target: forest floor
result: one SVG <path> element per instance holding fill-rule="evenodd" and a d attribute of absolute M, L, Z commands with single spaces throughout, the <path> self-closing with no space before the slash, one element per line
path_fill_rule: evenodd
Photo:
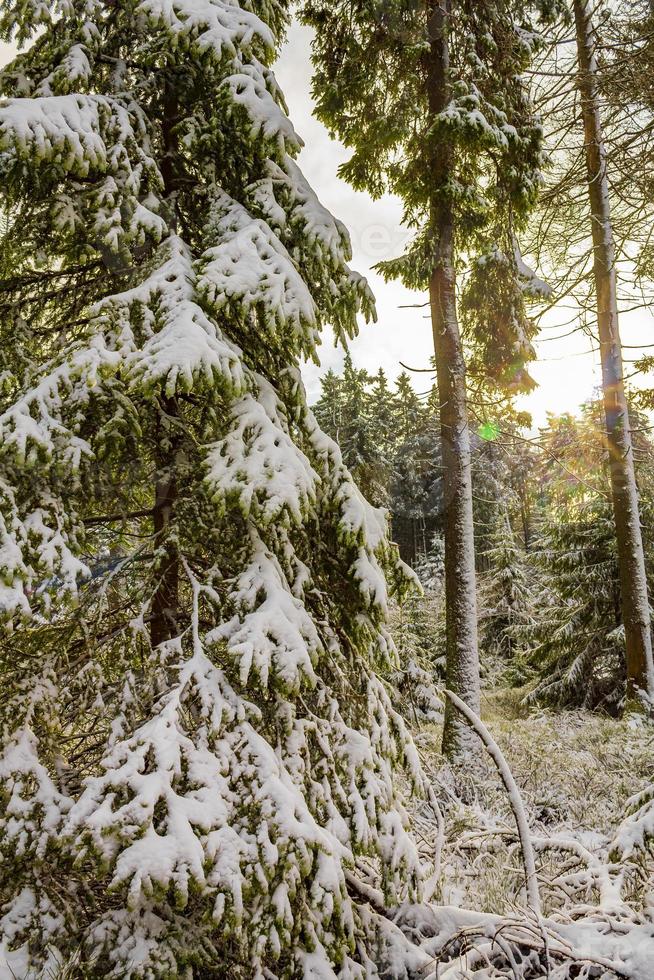
<path fill-rule="evenodd" d="M 651 850 L 643 843 L 654 830 L 654 808 L 647 794 L 634 806 L 633 798 L 654 785 L 654 727 L 636 720 L 621 721 L 585 712 L 547 712 L 523 707 L 524 690 L 495 690 L 484 693 L 482 716 L 509 764 L 523 799 L 534 846 L 543 915 L 575 949 L 575 956 L 595 958 L 605 966 L 565 969 L 561 976 L 633 977 L 637 980 L 654 980 L 654 867 Z M 455 778 L 438 752 L 440 733 L 438 725 L 426 725 L 415 736 L 445 820 L 440 880 L 433 902 L 451 909 L 474 909 L 477 914 L 488 913 L 486 931 L 504 928 L 500 920 L 525 920 L 525 875 L 510 801 L 493 763 L 485 756 L 475 768 Z M 412 815 L 426 860 L 434 845 L 436 820 L 427 804 L 413 804 Z M 512 967 L 506 972 L 465 972 L 455 976 L 549 976 Z M 441 913 L 430 925 L 420 924 L 421 935 L 432 935 L 422 948 L 436 948 L 435 933 L 443 930 Z M 456 924 L 462 928 L 468 923 L 465 912 Z"/>

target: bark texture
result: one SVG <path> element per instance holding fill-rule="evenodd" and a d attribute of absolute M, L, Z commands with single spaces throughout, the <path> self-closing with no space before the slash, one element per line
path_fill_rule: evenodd
<path fill-rule="evenodd" d="M 160 551 L 159 578 L 152 602 L 151 613 L 150 638 L 153 647 L 175 635 L 177 631 L 179 576 L 179 560 L 176 542 L 171 539 L 171 525 L 178 492 L 175 468 L 176 447 L 165 418 L 160 424 L 160 442 L 156 449 L 156 463 L 155 502 L 153 510 L 154 538 L 155 548 Z M 177 414 L 176 400 L 169 398 L 163 400 L 160 410 L 174 425 Z"/>
<path fill-rule="evenodd" d="M 431 206 L 431 220 L 436 242 L 436 261 L 430 280 L 430 304 L 436 368 L 440 402 L 444 496 L 445 586 L 446 592 L 446 685 L 478 715 L 481 708 L 477 635 L 476 583 L 472 497 L 470 437 L 466 400 L 466 371 L 456 309 L 456 279 L 454 255 L 454 223 L 452 209 L 445 191 L 451 175 L 453 163 L 449 147 L 441 139 L 435 148 L 433 164 L 434 190 Z M 430 48 L 427 59 L 427 81 L 430 116 L 435 116 L 445 109 L 450 99 L 448 80 L 449 55 L 448 34 L 449 0 L 433 0 L 427 7 Z M 448 699 L 445 706 L 443 752 L 451 761 L 479 750 L 474 735 Z"/>
<path fill-rule="evenodd" d="M 179 437 L 176 429 L 178 413 L 177 400 L 171 397 L 161 399 L 157 439 L 154 454 L 156 471 L 155 476 L 153 517 L 155 547 L 161 554 L 159 569 L 160 575 L 151 605 L 150 639 L 153 647 L 176 635 L 179 601 L 179 559 L 176 541 L 171 540 L 171 525 L 178 492 L 176 473 L 176 461 Z M 165 151 L 161 166 L 166 204 L 169 209 L 169 221 L 171 228 L 176 229 L 177 224 L 175 146 L 174 127 L 177 121 L 178 108 L 173 85 L 165 86 L 163 102 L 164 110 L 162 130 L 162 141 Z"/>
<path fill-rule="evenodd" d="M 594 270 L 604 403 L 612 495 L 619 564 L 621 607 L 626 639 L 627 703 L 644 702 L 654 694 L 654 679 L 648 595 L 628 408 L 624 389 L 622 355 L 618 318 L 615 252 L 611 220 L 606 153 L 602 132 L 599 94 L 590 7 L 585 0 L 573 0 L 579 65 L 578 80 L 582 109 L 594 255 Z"/>

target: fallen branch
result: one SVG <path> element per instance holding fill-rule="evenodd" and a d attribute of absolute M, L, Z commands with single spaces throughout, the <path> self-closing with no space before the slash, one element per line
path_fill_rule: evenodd
<path fill-rule="evenodd" d="M 445 694 L 456 708 L 463 716 L 484 744 L 500 775 L 507 791 L 516 822 L 521 848 L 526 879 L 527 898 L 529 907 L 538 920 L 541 916 L 541 904 L 536 871 L 535 856 L 530 834 L 529 826 L 523 802 L 519 790 L 508 765 L 499 747 L 484 724 L 474 711 L 455 694 L 445 689 Z"/>

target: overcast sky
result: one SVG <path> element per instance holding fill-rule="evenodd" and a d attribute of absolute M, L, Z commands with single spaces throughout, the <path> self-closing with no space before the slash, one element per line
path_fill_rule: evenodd
<path fill-rule="evenodd" d="M 378 322 L 373 325 L 362 325 L 359 337 L 351 345 L 354 362 L 371 370 L 382 366 L 393 378 L 401 370 L 400 361 L 415 367 L 428 367 L 431 350 L 431 329 L 424 309 L 402 309 L 402 305 L 425 302 L 426 295 L 408 291 L 398 284 L 385 284 L 371 268 L 377 261 L 398 255 L 408 236 L 402 228 L 400 203 L 391 196 L 374 202 L 364 193 L 356 192 L 336 176 L 338 165 L 348 158 L 348 151 L 340 144 L 331 140 L 325 128 L 312 116 L 310 46 L 310 30 L 293 24 L 286 44 L 275 67 L 275 73 L 287 100 L 292 121 L 306 144 L 299 159 L 300 165 L 321 199 L 348 227 L 352 236 L 354 256 L 352 265 L 367 276 L 377 299 Z M 596 390 L 601 380 L 599 353 L 590 351 L 591 341 L 580 333 L 561 340 L 547 340 L 569 331 L 570 311 L 563 309 L 548 315 L 548 324 L 537 344 L 538 361 L 529 368 L 539 387 L 522 401 L 519 406 L 531 412 L 535 427 L 543 423 L 547 412 L 573 411 Z M 642 311 L 621 317 L 622 340 L 625 345 L 654 343 L 654 318 Z M 330 366 L 339 366 L 343 354 L 326 341 L 321 351 L 322 368 L 308 367 L 305 373 L 310 397 L 315 397 L 319 375 Z M 414 375 L 416 389 L 426 388 L 425 376 Z M 634 359 L 639 351 L 626 349 L 625 356 Z"/>
<path fill-rule="evenodd" d="M 381 365 L 392 379 L 402 370 L 400 362 L 419 368 L 428 367 L 431 353 L 431 331 L 426 309 L 404 307 L 425 302 L 427 295 L 411 292 L 397 283 L 385 284 L 371 268 L 376 262 L 400 254 L 409 236 L 401 224 L 401 207 L 399 201 L 389 196 L 373 202 L 365 193 L 356 192 L 336 176 L 337 166 L 348 158 L 348 151 L 336 141 L 331 140 L 326 130 L 312 115 L 310 47 L 310 31 L 294 23 L 274 71 L 285 95 L 294 126 L 306 143 L 298 162 L 324 204 L 348 226 L 353 242 L 353 267 L 367 276 L 376 296 L 378 317 L 377 324 L 362 325 L 359 336 L 351 345 L 353 358 L 358 365 L 374 371 Z M 531 373 L 539 386 L 534 393 L 522 399 L 521 406 L 532 413 L 535 427 L 543 423 L 547 412 L 573 411 L 596 390 L 601 378 L 598 352 L 589 352 L 590 340 L 580 333 L 562 340 L 537 342 L 538 362 L 532 366 Z M 639 311 L 621 318 L 622 338 L 625 345 L 654 344 L 654 318 Z M 321 367 L 307 366 L 305 376 L 310 399 L 314 400 L 319 390 L 319 376 L 330 367 L 339 368 L 343 358 L 342 350 L 334 348 L 331 338 L 327 338 L 321 349 Z M 543 338 L 555 336 L 570 329 L 559 326 L 569 320 L 569 310 L 550 316 Z M 428 376 L 417 374 L 412 376 L 417 390 L 424 390 L 429 384 Z M 13 49 L 0 42 L 0 65 L 9 60 Z M 637 356 L 638 350 L 625 350 L 630 358 Z"/>

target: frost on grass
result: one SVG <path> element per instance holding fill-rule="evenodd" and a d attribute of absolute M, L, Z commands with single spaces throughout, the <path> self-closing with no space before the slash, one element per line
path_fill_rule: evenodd
<path fill-rule="evenodd" d="M 392 916 L 404 937 L 425 956 L 422 976 L 452 980 L 489 980 L 496 977 L 530 980 L 588 978 L 647 980 L 654 975 L 654 910 L 650 893 L 654 869 L 647 839 L 651 822 L 651 751 L 646 727 L 635 731 L 626 724 L 583 713 L 507 718 L 496 710 L 500 701 L 490 696 L 486 700 L 490 728 L 510 765 L 526 810 L 543 909 L 540 919 L 527 911 L 525 877 L 512 809 L 494 768 L 482 764 L 467 781 L 460 774 L 456 782 L 434 750 L 435 733 L 426 728 L 418 737 L 424 768 L 432 780 L 445 823 L 435 901 L 430 905 L 407 905 Z M 428 801 L 416 803 L 411 816 L 421 841 L 421 854 L 426 867 L 433 859 L 438 823 Z"/>
<path fill-rule="evenodd" d="M 269 66 L 286 17 L 277 3 L 238 4 L 229 0 L 136 0 L 132 5 L 21 0 L 4 6 L 0 28 L 28 44 L 1 76 L 0 168 L 7 221 L 0 254 L 11 264 L 10 313 L 0 322 L 3 386 L 0 395 L 0 605 L 4 622 L 0 789 L 0 974 L 28 979 L 74 962 L 93 976 L 128 978 L 195 976 L 278 977 L 359 978 L 377 976 L 399 933 L 364 897 L 370 880 L 391 907 L 418 895 L 418 860 L 395 785 L 398 767 L 420 788 L 419 764 L 409 734 L 378 674 L 396 661 L 385 620 L 389 580 L 400 592 L 408 580 L 387 536 L 387 516 L 368 505 L 354 485 L 335 444 L 321 432 L 307 406 L 299 372 L 300 359 L 314 357 L 322 326 L 330 322 L 341 340 L 356 333 L 356 314 L 374 312 L 366 283 L 348 268 L 350 242 L 343 226 L 320 204 L 294 159 L 300 144 Z"/>

